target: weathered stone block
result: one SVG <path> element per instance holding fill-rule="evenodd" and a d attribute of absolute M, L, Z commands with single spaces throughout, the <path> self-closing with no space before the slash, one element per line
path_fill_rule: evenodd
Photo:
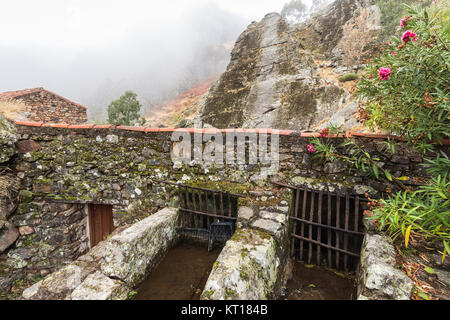
<path fill-rule="evenodd" d="M 71 297 L 72 300 L 126 300 L 128 293 L 131 289 L 126 286 L 123 282 L 116 280 L 111 279 L 102 274 L 101 272 L 97 271 L 86 278 L 81 285 L 80 285 L 72 292 Z"/>
<path fill-rule="evenodd" d="M 371 234 L 367 233 L 364 240 L 361 253 L 360 270 L 360 299 L 379 300 L 389 299 L 400 300 L 409 300 L 412 291 L 413 283 L 409 277 L 401 271 L 394 267 L 395 263 L 396 253 L 391 240 L 386 235 Z"/>
<path fill-rule="evenodd" d="M 0 253 L 2 253 L 3 252 L 15 242 L 19 236 L 19 233 L 16 227 L 12 224 L 8 222 L 6 222 L 0 230 Z"/>
<path fill-rule="evenodd" d="M 176 228 L 178 216 L 176 208 L 166 208 L 141 221 L 120 233 L 110 238 L 105 246 L 105 250 L 101 265 L 101 269 L 104 274 L 110 277 L 122 280 L 132 288 L 143 281 L 148 273 L 159 261 L 163 257 L 170 246 L 176 235 Z"/>
<path fill-rule="evenodd" d="M 262 300 L 271 298 L 274 292 L 278 274 L 278 267 L 280 263 L 276 250 L 276 242 L 274 238 L 268 234 L 263 232 L 251 229 L 239 229 L 232 238 L 226 244 L 214 265 L 213 269 L 208 279 L 200 299 L 209 300 Z"/>

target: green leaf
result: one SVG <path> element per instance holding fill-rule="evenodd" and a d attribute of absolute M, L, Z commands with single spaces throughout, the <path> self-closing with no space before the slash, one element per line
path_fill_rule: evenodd
<path fill-rule="evenodd" d="M 315 288 L 317 286 L 313 284 L 309 284 L 308 287 L 313 288 Z"/>
<path fill-rule="evenodd" d="M 427 266 L 427 267 L 424 268 L 425 271 L 429 274 L 435 274 L 435 272 L 433 268 Z"/>
<path fill-rule="evenodd" d="M 377 179 L 379 178 L 379 171 L 377 166 L 375 165 L 373 165 L 373 171 Z"/>
<path fill-rule="evenodd" d="M 450 253 L 450 245 L 447 241 L 443 241 L 444 247 L 444 251 L 443 255 L 442 262 L 443 263 L 445 259 L 446 253 Z"/>
<path fill-rule="evenodd" d="M 429 296 L 423 292 L 419 292 L 418 294 L 422 299 L 426 300 L 430 300 Z"/>
<path fill-rule="evenodd" d="M 410 236 L 411 228 L 412 230 L 412 225 L 410 225 L 407 229 L 405 233 L 405 246 L 407 249 L 408 245 Z"/>
<path fill-rule="evenodd" d="M 393 181 L 391 174 L 386 170 L 384 170 L 385 175 L 386 177 L 389 181 Z"/>
<path fill-rule="evenodd" d="M 409 178 L 405 176 L 401 177 L 395 179 L 402 181 L 406 181 L 410 179 Z"/>

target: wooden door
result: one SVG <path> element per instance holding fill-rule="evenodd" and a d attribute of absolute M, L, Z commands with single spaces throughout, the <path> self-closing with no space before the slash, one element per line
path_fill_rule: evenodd
<path fill-rule="evenodd" d="M 90 242 L 91 249 L 93 247 L 101 241 L 106 239 L 107 236 L 112 233 L 114 229 L 112 208 L 114 207 L 111 205 L 105 205 L 89 204 L 88 207 Z"/>

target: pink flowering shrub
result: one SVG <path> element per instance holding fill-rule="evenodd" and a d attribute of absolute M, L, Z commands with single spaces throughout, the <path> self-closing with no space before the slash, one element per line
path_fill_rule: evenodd
<path fill-rule="evenodd" d="M 422 151 L 433 149 L 434 143 L 450 138 L 450 113 L 449 94 L 450 80 L 449 76 L 450 64 L 450 32 L 450 22 L 445 11 L 434 8 L 419 12 L 409 7 L 408 29 L 400 38 L 394 38 L 386 46 L 383 52 L 374 59 L 366 70 L 366 74 L 358 84 L 356 94 L 365 100 L 365 124 L 372 128 L 379 128 L 397 135 L 402 135 L 415 145 Z"/>
<path fill-rule="evenodd" d="M 311 144 L 310 143 L 307 147 L 308 152 L 313 153 L 317 152 L 316 151 L 315 147 Z"/>

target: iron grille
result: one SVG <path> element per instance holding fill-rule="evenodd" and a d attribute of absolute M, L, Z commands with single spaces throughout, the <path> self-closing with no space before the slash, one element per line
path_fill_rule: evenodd
<path fill-rule="evenodd" d="M 290 213 L 291 227 L 291 255 L 309 264 L 313 262 L 318 265 L 327 264 L 329 268 L 342 269 L 346 271 L 353 271 L 358 267 L 360 252 L 364 233 L 360 232 L 362 228 L 362 204 L 365 200 L 348 194 L 340 194 L 308 189 L 303 187 L 296 187 L 280 183 L 275 184 L 292 189 L 293 193 Z"/>

